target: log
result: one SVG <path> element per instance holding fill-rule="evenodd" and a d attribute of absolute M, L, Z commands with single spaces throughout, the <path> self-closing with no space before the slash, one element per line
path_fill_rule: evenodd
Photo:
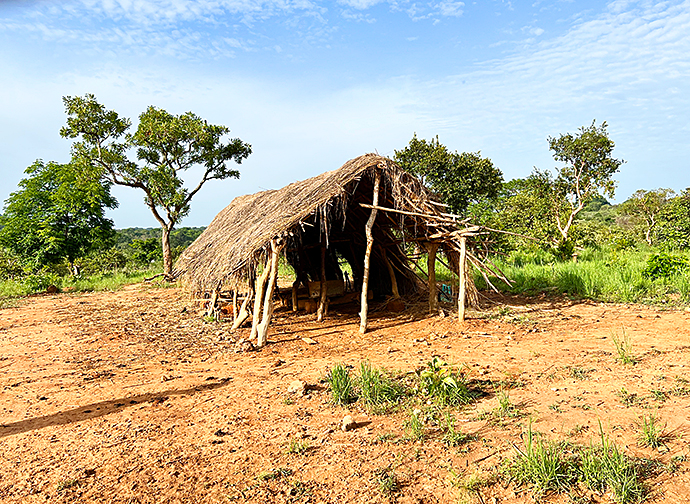
<path fill-rule="evenodd" d="M 458 304 L 458 318 L 460 323 L 463 323 L 465 319 L 466 291 L 466 276 L 467 272 L 466 261 L 466 238 L 462 237 L 460 241 L 459 274 Z"/>
<path fill-rule="evenodd" d="M 381 175 L 379 171 L 375 171 L 375 176 L 373 194 L 373 203 L 370 215 L 365 227 L 367 241 L 364 265 L 364 269 L 362 285 L 360 320 L 360 333 L 365 334 L 367 327 L 368 305 L 368 287 L 370 268 L 370 258 L 373 245 L 373 226 L 376 218 L 379 195 L 379 191 Z"/>
<path fill-rule="evenodd" d="M 429 311 L 432 315 L 438 313 L 438 296 L 437 292 L 435 268 L 436 254 L 438 247 L 438 243 L 427 242 L 426 247 L 428 251 L 428 277 L 429 299 Z"/>

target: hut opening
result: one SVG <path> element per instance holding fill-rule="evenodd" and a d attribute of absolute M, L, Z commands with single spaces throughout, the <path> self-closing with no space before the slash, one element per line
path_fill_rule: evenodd
<path fill-rule="evenodd" d="M 195 295 L 208 296 L 213 307 L 222 288 L 234 291 L 235 328 L 252 317 L 252 337 L 257 337 L 260 346 L 264 343 L 273 308 L 273 301 L 279 258 L 283 257 L 295 272 L 291 301 L 293 311 L 303 307 L 299 299 L 308 293 L 304 304 L 316 305 L 317 319 L 325 317 L 330 299 L 360 302 L 361 332 L 366 331 L 368 300 L 429 292 L 430 310 L 436 310 L 436 284 L 433 275 L 433 260 L 436 250 L 442 250 L 453 270 L 459 274 L 462 288 L 467 275 L 464 257 L 464 240 L 477 230 L 443 212 L 444 208 L 418 179 L 403 170 L 391 160 L 375 154 L 367 154 L 349 161 L 337 170 L 291 184 L 279 190 L 270 190 L 235 198 L 180 257 L 175 266 L 175 273 Z M 429 250 L 428 280 L 414 272 L 405 250 L 412 242 Z M 237 292 L 245 293 L 242 308 L 237 307 Z M 464 296 L 458 311 L 464 313 Z M 470 298 L 474 295 L 471 284 L 469 291 Z"/>

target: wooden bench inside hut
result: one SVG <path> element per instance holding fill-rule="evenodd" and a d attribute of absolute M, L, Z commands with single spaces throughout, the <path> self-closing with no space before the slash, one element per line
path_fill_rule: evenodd
<path fill-rule="evenodd" d="M 346 162 L 341 168 L 276 190 L 270 190 L 235 198 L 181 256 L 175 266 L 176 275 L 198 296 L 207 296 L 212 310 L 215 306 L 221 291 L 233 291 L 234 329 L 251 319 L 252 327 L 251 338 L 256 337 L 259 347 L 265 343 L 276 297 L 288 298 L 292 310 L 314 311 L 319 322 L 326 316 L 329 304 L 356 303 L 360 314 L 360 332 L 366 332 L 368 305 L 371 299 L 388 299 L 415 294 L 428 294 L 430 312 L 438 308 L 434 264 L 437 251 L 442 251 L 450 266 L 460 277 L 459 315 L 464 316 L 467 269 L 465 239 L 478 230 L 444 212 L 444 208 L 418 179 L 403 170 L 390 159 L 374 154 L 367 154 Z M 415 244 L 428 250 L 428 271 L 421 275 L 416 271 L 404 251 Z M 280 257 L 294 269 L 295 277 L 292 286 L 278 293 L 276 288 Z"/>

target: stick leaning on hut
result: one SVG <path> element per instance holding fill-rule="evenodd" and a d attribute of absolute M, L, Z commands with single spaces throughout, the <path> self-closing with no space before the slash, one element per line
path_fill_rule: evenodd
<path fill-rule="evenodd" d="M 235 313 L 233 328 L 239 327 L 249 316 L 250 298 L 254 300 L 251 338 L 256 337 L 258 346 L 265 344 L 273 309 L 273 294 L 281 254 L 297 273 L 292 296 L 293 310 L 297 309 L 297 286 L 308 283 L 318 287 L 318 318 L 323 319 L 328 303 L 327 289 L 330 281 L 345 278 L 339 262 L 344 260 L 351 266 L 353 288 L 361 293 L 360 332 L 367 331 L 368 301 L 370 297 L 430 292 L 430 311 L 436 311 L 435 281 L 431 273 L 426 283 L 414 272 L 404 250 L 411 242 L 442 252 L 460 277 L 459 317 L 463 320 L 466 292 L 471 304 L 476 304 L 476 291 L 463 257 L 467 249 L 466 240 L 480 232 L 479 228 L 441 211 L 443 207 L 418 179 L 403 170 L 391 160 L 375 154 L 367 154 L 347 162 L 339 169 L 281 188 L 235 198 L 182 255 L 175 266 L 175 274 L 196 296 L 207 296 L 214 304 L 222 288 L 245 293 L 239 313 Z M 481 261 L 467 253 L 466 258 L 476 266 L 481 266 Z"/>

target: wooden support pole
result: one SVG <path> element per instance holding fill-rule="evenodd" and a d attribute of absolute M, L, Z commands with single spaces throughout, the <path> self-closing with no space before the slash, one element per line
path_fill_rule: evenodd
<path fill-rule="evenodd" d="M 326 269 L 326 245 L 325 236 L 323 236 L 321 242 L 320 289 L 320 296 L 317 314 L 317 321 L 322 322 L 327 310 L 326 306 L 327 302 L 327 292 Z"/>
<path fill-rule="evenodd" d="M 389 274 L 391 282 L 392 296 L 396 299 L 400 297 L 395 272 L 391 263 L 391 262 L 387 256 L 386 249 L 382 246 L 380 249 L 385 263 L 387 267 Z"/>
<path fill-rule="evenodd" d="M 465 318 L 466 290 L 466 276 L 467 272 L 466 257 L 467 257 L 466 250 L 466 238 L 461 236 L 460 241 L 459 274 L 458 304 L 458 318 L 460 323 L 464 322 Z"/>
<path fill-rule="evenodd" d="M 435 315 L 438 311 L 438 296 L 437 292 L 435 268 L 436 254 L 438 247 L 437 243 L 426 242 L 426 247 L 428 251 L 428 278 L 429 300 L 429 312 Z"/>
<path fill-rule="evenodd" d="M 215 289 L 212 293 L 210 299 L 208 303 L 206 312 L 206 316 L 211 317 L 215 316 L 217 311 L 216 305 L 218 301 L 219 295 L 219 290 Z"/>
<path fill-rule="evenodd" d="M 257 346 L 260 347 L 264 346 L 266 342 L 268 329 L 272 316 L 273 310 L 273 296 L 277 278 L 278 268 L 279 256 L 284 244 L 279 244 L 275 238 L 271 242 L 271 247 L 272 251 L 270 265 L 270 275 L 263 305 L 263 313 L 261 321 L 258 326 L 257 331 Z"/>
<path fill-rule="evenodd" d="M 300 283 L 299 279 L 297 279 L 293 282 L 291 291 L 292 299 L 292 311 L 297 313 L 298 309 L 298 288 Z"/>
<path fill-rule="evenodd" d="M 238 299 L 237 294 L 237 290 L 236 285 L 233 291 L 233 299 L 232 303 L 233 313 L 233 326 L 237 318 L 238 312 L 238 305 L 237 303 Z"/>
<path fill-rule="evenodd" d="M 365 334 L 367 327 L 368 305 L 368 290 L 370 267 L 370 258 L 373 245 L 373 227 L 377 213 L 377 208 L 372 208 L 369 218 L 366 224 L 366 235 L 367 241 L 364 264 L 364 269 L 362 285 L 360 319 L 360 333 Z M 373 194 L 373 207 L 378 207 L 379 191 L 381 175 L 377 169 L 375 176 Z"/>
<path fill-rule="evenodd" d="M 271 261 L 270 257 L 267 261 L 261 276 L 256 281 L 252 327 L 250 335 L 250 340 L 254 339 L 257 336 L 258 326 L 260 322 L 262 303 L 265 290 L 270 272 Z"/>

